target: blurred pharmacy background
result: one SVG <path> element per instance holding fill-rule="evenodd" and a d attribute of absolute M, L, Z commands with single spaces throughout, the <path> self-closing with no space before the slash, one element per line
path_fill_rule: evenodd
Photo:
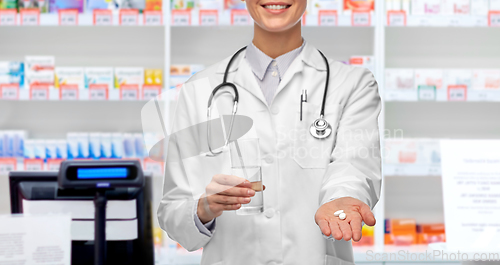
<path fill-rule="evenodd" d="M 142 133 L 141 110 L 148 100 L 162 94 L 167 122 L 172 118 L 173 103 L 180 87 L 192 74 L 229 56 L 240 47 L 250 43 L 252 35 L 252 23 L 243 2 L 237 0 L 124 0 L 0 0 L 0 214 L 10 214 L 8 172 L 12 170 L 57 170 L 63 159 L 90 159 L 133 158 L 141 160 L 144 169 L 154 173 L 154 202 L 155 208 L 161 196 L 163 164 L 148 158 L 148 151 L 162 136 Z M 384 104 L 379 126 L 383 132 L 384 184 L 381 200 L 374 210 L 378 221 L 376 227 L 363 227 L 363 241 L 354 244 L 356 263 L 368 263 L 368 250 L 384 253 L 402 250 L 417 253 L 425 252 L 429 243 L 446 242 L 442 195 L 439 139 L 500 139 L 500 0 L 337 0 L 309 0 L 307 11 L 302 20 L 304 38 L 331 58 L 370 69 L 377 78 Z M 157 264 L 199 264 L 201 250 L 190 254 L 160 231 L 155 217 L 154 240 Z"/>

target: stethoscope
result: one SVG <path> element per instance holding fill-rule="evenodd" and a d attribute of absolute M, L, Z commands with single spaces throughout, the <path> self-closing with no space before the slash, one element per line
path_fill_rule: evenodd
<path fill-rule="evenodd" d="M 225 141 L 224 148 L 229 143 L 234 123 L 234 119 L 237 112 L 239 98 L 239 94 L 236 85 L 230 82 L 227 82 L 228 73 L 231 65 L 234 60 L 246 47 L 243 47 L 234 54 L 230 59 L 225 71 L 222 83 L 215 87 L 209 97 L 207 111 L 207 143 L 211 155 L 208 156 L 215 156 L 223 152 L 222 151 L 214 152 L 210 145 L 210 136 L 211 132 L 209 122 L 211 119 L 211 112 L 212 102 L 219 89 L 223 87 L 230 87 L 234 90 L 233 105 L 228 135 Z M 310 132 L 312 136 L 318 139 L 323 139 L 328 137 L 332 131 L 331 125 L 324 119 L 324 111 L 328 87 L 330 70 L 327 59 L 322 52 L 318 50 L 325 62 L 327 71 L 323 99 L 319 118 L 314 121 L 310 127 Z M 307 101 L 307 95 L 304 90 L 301 96 L 300 120 L 302 120 L 302 103 Z"/>

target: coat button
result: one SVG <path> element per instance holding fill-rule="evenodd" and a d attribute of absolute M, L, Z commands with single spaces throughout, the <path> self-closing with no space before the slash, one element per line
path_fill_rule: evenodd
<path fill-rule="evenodd" d="M 274 215 L 274 209 L 267 209 L 264 213 L 264 215 L 268 218 L 272 218 Z"/>
<path fill-rule="evenodd" d="M 278 106 L 274 106 L 271 111 L 273 112 L 271 113 L 275 115 L 278 114 L 280 110 Z"/>
<path fill-rule="evenodd" d="M 266 156 L 265 159 L 266 163 L 270 164 L 274 162 L 274 160 L 272 156 L 270 155 Z"/>

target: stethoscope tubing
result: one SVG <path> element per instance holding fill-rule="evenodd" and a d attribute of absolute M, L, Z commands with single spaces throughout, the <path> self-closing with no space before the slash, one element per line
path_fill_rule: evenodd
<path fill-rule="evenodd" d="M 234 93 L 233 105 L 232 118 L 231 118 L 229 130 L 224 146 L 227 146 L 231 137 L 231 135 L 234 123 L 234 119 L 236 114 L 239 100 L 239 94 L 236 85 L 232 83 L 227 81 L 227 79 L 230 67 L 235 59 L 241 52 L 247 48 L 246 46 L 239 49 L 230 59 L 227 65 L 224 73 L 223 82 L 214 88 L 209 98 L 207 108 L 207 142 L 209 150 L 211 154 L 210 156 L 215 156 L 221 153 L 221 151 L 217 152 L 213 151 L 210 144 L 210 137 L 211 131 L 210 127 L 211 111 L 212 103 L 215 96 L 220 89 L 224 87 L 231 87 Z M 318 128 L 316 124 L 320 119 L 325 121 L 327 127 L 331 126 L 324 120 L 324 113 L 325 108 L 329 82 L 330 70 L 328 60 L 320 50 L 317 50 L 325 61 L 326 69 L 326 78 L 325 85 L 322 102 L 320 113 L 320 118 L 314 121 L 311 127 Z M 330 133 L 326 135 L 320 135 L 317 129 L 315 134 L 311 129 L 311 134 L 316 138 L 320 139 L 328 137 Z"/>

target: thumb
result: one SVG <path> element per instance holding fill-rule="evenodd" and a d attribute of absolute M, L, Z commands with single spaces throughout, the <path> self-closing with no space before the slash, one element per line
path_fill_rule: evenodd
<path fill-rule="evenodd" d="M 367 226 L 374 226 L 376 222 L 376 220 L 369 206 L 363 203 L 360 208 L 359 210 L 363 220 Z"/>

